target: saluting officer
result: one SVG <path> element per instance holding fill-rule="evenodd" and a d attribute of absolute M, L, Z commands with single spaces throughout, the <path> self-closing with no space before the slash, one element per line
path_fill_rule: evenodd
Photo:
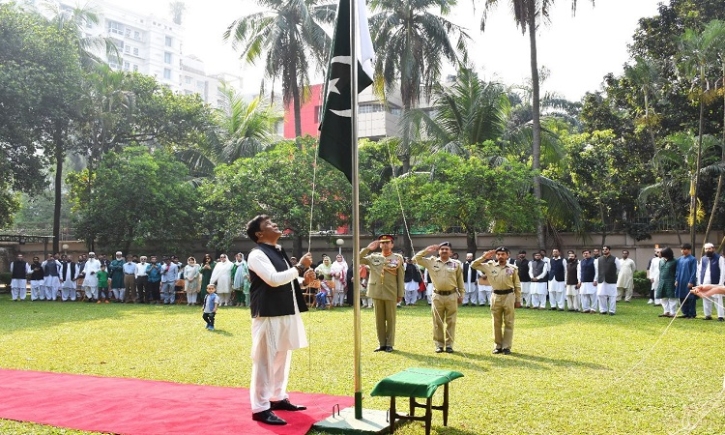
<path fill-rule="evenodd" d="M 373 299 L 374 309 L 376 320 L 376 328 L 379 345 L 375 352 L 381 351 L 392 352 L 395 340 L 395 332 L 397 305 L 402 299 L 404 292 L 404 259 L 402 255 L 392 252 L 394 237 L 390 235 L 382 235 L 360 251 L 361 263 L 370 267 L 367 291 L 367 297 Z M 382 249 L 380 253 L 374 252 L 378 247 Z"/>
<path fill-rule="evenodd" d="M 509 250 L 502 246 L 493 250 L 489 250 L 471 264 L 474 269 L 484 272 L 488 277 L 493 289 L 493 293 L 491 301 L 491 313 L 493 321 L 494 339 L 495 343 L 494 354 L 510 354 L 514 330 L 515 308 L 521 308 L 521 286 L 516 267 L 508 262 Z M 489 261 L 495 253 L 496 261 Z"/>
<path fill-rule="evenodd" d="M 464 290 L 463 269 L 460 261 L 451 258 L 452 251 L 450 242 L 444 242 L 439 245 L 431 245 L 416 254 L 413 261 L 426 268 L 433 283 L 432 308 L 434 342 L 436 347 L 435 353 L 442 353 L 445 345 L 446 353 L 454 353 L 453 346 L 455 335 L 455 330 L 458 305 L 463 301 Z M 426 258 L 425 255 L 438 251 L 439 256 Z"/>

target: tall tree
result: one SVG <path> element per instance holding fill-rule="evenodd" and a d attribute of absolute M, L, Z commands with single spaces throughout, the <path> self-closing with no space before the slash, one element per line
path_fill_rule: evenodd
<path fill-rule="evenodd" d="M 434 86 L 439 83 L 442 69 L 445 61 L 455 64 L 467 60 L 467 43 L 470 38 L 463 28 L 453 23 L 445 18 L 450 12 L 452 6 L 456 5 L 456 0 L 373 0 L 371 4 L 373 15 L 368 22 L 377 56 L 375 60 L 375 87 L 380 94 L 384 90 L 389 93 L 397 89 L 401 96 L 404 112 L 416 107 L 423 96 L 429 97 Z M 404 136 L 399 152 L 403 173 L 409 172 L 411 167 L 411 142 Z M 438 8 L 439 14 L 433 13 Z"/>
<path fill-rule="evenodd" d="M 300 112 L 305 90 L 309 83 L 310 61 L 320 70 L 325 66 L 326 51 L 330 46 L 330 38 L 321 25 L 333 22 L 335 14 L 335 5 L 317 0 L 258 0 L 257 5 L 268 10 L 242 17 L 234 21 L 223 34 L 224 39 L 232 42 L 233 47 L 241 50 L 240 57 L 248 63 L 255 64 L 263 55 L 265 76 L 274 79 L 280 79 L 282 86 L 283 100 L 286 106 L 292 103 L 295 121 L 295 133 L 297 137 L 302 135 Z"/>
<path fill-rule="evenodd" d="M 532 92 L 533 123 L 532 128 L 532 167 L 534 171 L 533 184 L 534 195 L 538 201 L 542 199 L 541 182 L 539 174 L 541 168 L 540 161 L 541 138 L 540 87 L 536 34 L 538 25 L 549 21 L 549 11 L 553 6 L 554 0 L 486 0 L 480 26 L 481 31 L 484 31 L 490 11 L 500 3 L 510 3 L 516 25 L 524 35 L 527 31 L 529 35 Z M 537 226 L 537 238 L 540 250 L 545 248 L 545 242 L 543 220 Z M 572 11 L 576 12 L 577 0 L 572 0 Z"/>
<path fill-rule="evenodd" d="M 67 180 L 71 188 L 71 198 L 76 215 L 78 230 L 77 236 L 89 243 L 88 234 L 98 238 L 98 242 L 102 247 L 111 249 L 122 248 L 122 252 L 129 252 L 130 247 L 159 242 L 165 249 L 175 249 L 198 235 L 198 192 L 186 182 L 186 168 L 169 153 L 159 150 L 150 153 L 147 147 L 127 147 L 119 153 L 111 152 L 104 157 L 93 177 L 94 188 L 91 199 L 86 188 L 89 170 L 68 174 Z M 129 180 L 143 181 L 142 185 L 129 189 Z"/>
<path fill-rule="evenodd" d="M 213 126 L 206 135 L 206 140 L 198 142 L 195 146 L 181 150 L 178 154 L 179 159 L 187 164 L 197 184 L 201 178 L 212 176 L 216 165 L 224 163 L 230 163 L 244 157 L 251 157 L 264 150 L 275 140 L 274 129 L 275 122 L 283 116 L 278 113 L 269 105 L 259 98 L 255 98 L 248 102 L 230 86 L 224 86 L 222 91 L 223 101 L 222 106 L 213 112 Z"/>

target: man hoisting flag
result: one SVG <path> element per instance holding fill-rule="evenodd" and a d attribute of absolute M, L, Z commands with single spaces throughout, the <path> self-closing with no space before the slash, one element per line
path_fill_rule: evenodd
<path fill-rule="evenodd" d="M 325 88 L 325 100 L 320 128 L 319 146 L 318 155 L 344 173 L 352 183 L 352 115 L 351 110 L 352 100 L 351 77 L 350 10 L 350 0 L 340 0 L 337 12 L 337 20 Z M 358 37 L 356 39 L 358 63 L 358 93 L 373 83 L 373 48 L 368 26 L 364 0 L 357 0 Z"/>

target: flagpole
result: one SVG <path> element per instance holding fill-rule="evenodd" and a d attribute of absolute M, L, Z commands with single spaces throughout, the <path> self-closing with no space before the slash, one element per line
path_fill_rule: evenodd
<path fill-rule="evenodd" d="M 359 203 L 358 136 L 358 80 L 357 29 L 358 25 L 357 14 L 357 0 L 350 0 L 350 48 L 351 60 L 350 64 L 351 72 L 351 116 L 352 194 L 353 236 L 354 274 L 353 279 L 354 289 L 354 383 L 355 419 L 359 420 L 363 419 L 362 412 L 361 359 L 361 318 L 360 295 L 360 226 Z"/>

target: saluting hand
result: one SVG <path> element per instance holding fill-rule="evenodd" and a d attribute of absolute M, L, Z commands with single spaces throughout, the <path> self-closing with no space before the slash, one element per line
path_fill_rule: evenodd
<path fill-rule="evenodd" d="M 437 252 L 440 248 L 440 246 L 439 244 L 435 244 L 433 245 L 429 245 L 429 246 L 425 248 L 425 252 L 429 253 L 433 253 Z"/>
<path fill-rule="evenodd" d="M 379 241 L 377 240 L 375 240 L 368 244 L 367 249 L 371 251 L 378 249 L 379 245 Z"/>

